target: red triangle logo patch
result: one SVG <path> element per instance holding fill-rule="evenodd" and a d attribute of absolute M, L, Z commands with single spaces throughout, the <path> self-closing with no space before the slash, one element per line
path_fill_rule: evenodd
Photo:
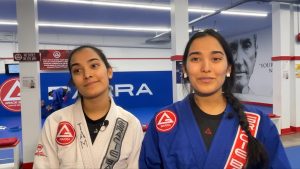
<path fill-rule="evenodd" d="M 212 132 L 210 128 L 208 128 L 205 130 L 205 134 L 208 135 L 212 135 Z"/>

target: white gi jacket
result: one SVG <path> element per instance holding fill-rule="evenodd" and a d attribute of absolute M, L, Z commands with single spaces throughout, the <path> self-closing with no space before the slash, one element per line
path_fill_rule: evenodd
<path fill-rule="evenodd" d="M 86 121 L 82 109 L 81 100 L 79 99 L 74 104 L 59 110 L 50 115 L 46 120 L 36 149 L 33 168 L 83 168 L 114 168 L 118 169 L 123 168 L 134 169 L 138 169 L 138 161 L 143 135 L 142 127 L 139 120 L 133 115 L 115 104 L 111 97 L 111 106 L 106 118 L 109 122 L 108 126 L 103 130 L 99 132 L 93 144 L 92 144 Z"/>

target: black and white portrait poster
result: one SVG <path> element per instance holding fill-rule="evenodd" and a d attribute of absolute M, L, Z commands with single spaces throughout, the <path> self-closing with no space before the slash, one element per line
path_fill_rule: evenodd
<path fill-rule="evenodd" d="M 234 87 L 234 93 L 247 96 L 253 98 L 258 102 L 260 101 L 259 97 L 266 97 L 271 99 L 272 95 L 272 60 L 271 62 L 272 54 L 272 33 L 270 29 L 267 29 L 260 31 L 246 34 L 227 39 L 233 54 L 235 66 L 236 74 L 236 81 Z M 266 102 L 265 100 L 261 102 Z"/>

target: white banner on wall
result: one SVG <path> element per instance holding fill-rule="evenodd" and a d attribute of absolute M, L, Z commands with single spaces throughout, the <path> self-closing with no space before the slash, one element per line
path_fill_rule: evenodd
<path fill-rule="evenodd" d="M 232 50 L 234 56 L 236 72 L 236 83 L 234 89 L 234 93 L 240 95 L 243 101 L 266 102 L 271 103 L 272 97 L 272 59 L 272 35 L 270 29 L 266 29 L 261 31 L 250 33 L 238 36 L 232 38 L 228 38 L 228 41 Z"/>

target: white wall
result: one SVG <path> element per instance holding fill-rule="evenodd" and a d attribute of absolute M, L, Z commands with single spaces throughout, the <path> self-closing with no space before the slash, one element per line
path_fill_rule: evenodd
<path fill-rule="evenodd" d="M 40 49 L 60 49 L 71 50 L 78 46 L 85 44 L 90 44 L 98 47 L 104 51 L 115 71 L 143 71 L 154 70 L 152 71 L 161 70 L 172 70 L 172 65 L 170 60 L 171 52 L 170 43 L 160 44 L 146 44 L 145 40 L 151 37 L 123 37 L 93 36 L 71 35 L 49 34 L 41 34 L 39 37 Z M 15 39 L 16 35 L 9 33 L 0 33 L 0 68 L 0 73 L 4 73 L 4 63 L 11 62 L 13 61 L 10 59 L 1 59 L 2 58 L 12 58 L 14 52 L 17 52 L 17 44 Z"/>
<path fill-rule="evenodd" d="M 15 43 L 7 42 L 0 42 L 0 73 L 5 73 L 5 66 L 4 68 L 5 63 L 12 63 L 14 62 L 12 58 L 12 53 L 14 52 L 11 52 L 16 50 L 16 45 Z M 1 37 L 1 33 L 0 35 Z"/>
<path fill-rule="evenodd" d="M 60 49 L 71 50 L 80 45 L 85 44 L 90 44 L 101 48 L 109 59 L 114 71 L 167 71 L 172 71 L 172 63 L 168 58 L 172 55 L 170 43 L 150 44 L 146 44 L 145 40 L 151 37 L 120 37 L 72 35 L 52 34 L 40 34 L 39 39 L 40 49 Z M 245 34 L 226 38 L 229 40 L 256 33 L 257 34 L 258 54 L 256 64 L 250 82 L 250 84 L 257 94 L 237 95 L 243 100 L 248 101 L 268 103 L 272 103 L 272 63 L 271 59 L 272 55 L 272 34 L 271 27 L 270 27 L 253 32 L 249 32 Z M 13 53 L 17 51 L 16 35 L 12 33 L 0 32 L 0 69 L 0 73 L 4 73 L 4 63 L 13 62 L 11 59 L 1 59 L 2 58 L 6 58 L 13 57 Z"/>

